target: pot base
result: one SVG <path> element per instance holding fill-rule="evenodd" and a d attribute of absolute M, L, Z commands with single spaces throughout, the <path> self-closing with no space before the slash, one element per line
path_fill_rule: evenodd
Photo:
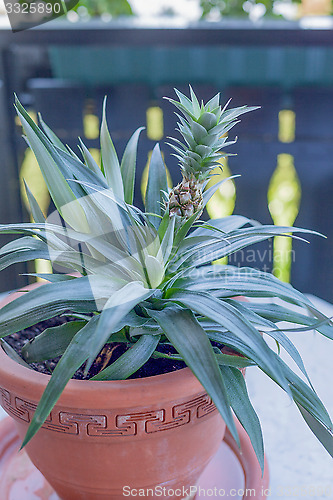
<path fill-rule="evenodd" d="M 218 451 L 204 471 L 197 484 L 197 491 L 192 490 L 188 498 L 198 499 L 207 496 L 214 497 L 228 496 L 232 495 L 235 500 L 240 500 L 250 498 L 246 493 L 246 488 L 253 497 L 253 488 L 256 493 L 254 497 L 258 500 L 267 498 L 269 482 L 267 462 L 265 465 L 265 473 L 263 478 L 249 439 L 241 426 L 237 423 L 237 427 L 241 443 L 242 453 L 239 452 L 238 448 L 231 435 L 227 432 Z M 24 450 L 19 452 L 20 441 L 15 429 L 14 424 L 10 418 L 7 418 L 0 423 L 0 488 L 1 500 L 60 500 L 57 495 L 38 470 L 33 465 Z M 235 496 L 233 489 L 240 495 Z M 216 489 L 213 494 L 209 491 Z"/>

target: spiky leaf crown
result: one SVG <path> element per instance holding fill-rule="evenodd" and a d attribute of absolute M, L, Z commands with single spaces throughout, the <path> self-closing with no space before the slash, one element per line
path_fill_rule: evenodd
<path fill-rule="evenodd" d="M 238 122 L 237 118 L 241 115 L 258 108 L 244 106 L 232 109 L 227 109 L 229 102 L 222 108 L 220 104 L 220 93 L 217 94 L 205 104 L 201 101 L 201 105 L 190 85 L 190 99 L 175 88 L 179 101 L 168 98 L 181 112 L 183 116 L 176 114 L 180 121 L 178 123 L 178 130 L 181 134 L 185 142 L 182 142 L 175 138 L 171 138 L 176 144 L 168 143 L 175 151 L 174 155 L 178 158 L 180 167 L 183 175 L 187 179 L 194 178 L 200 181 L 207 179 L 214 168 L 221 165 L 219 162 L 222 156 L 228 156 L 229 154 L 221 151 L 226 147 L 236 142 L 236 138 L 228 142 L 227 132 Z"/>

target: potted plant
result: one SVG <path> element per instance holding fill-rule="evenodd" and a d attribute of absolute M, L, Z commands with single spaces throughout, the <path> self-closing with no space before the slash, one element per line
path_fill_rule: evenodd
<path fill-rule="evenodd" d="M 3 407 L 14 419 L 29 456 L 63 499 L 123 498 L 123 486 L 139 488 L 169 487 L 165 496 L 172 497 L 176 487 L 185 487 L 193 484 L 218 447 L 226 425 L 237 443 L 238 439 L 232 410 L 248 434 L 262 469 L 264 465 L 263 442 L 259 420 L 251 404 L 240 369 L 256 365 L 291 396 L 309 427 L 332 455 L 332 422 L 310 383 L 304 382 L 264 340 L 267 334 L 288 352 L 306 378 L 307 374 L 299 353 L 279 326 L 280 321 L 299 324 L 301 331 L 314 329 L 331 339 L 333 335 L 332 322 L 318 311 L 303 294 L 271 275 L 258 270 L 211 263 L 240 249 L 278 234 L 313 232 L 289 227 L 264 226 L 241 215 L 208 221 L 200 219 L 206 203 L 221 183 L 204 190 L 226 147 L 234 143 L 226 137 L 239 116 L 255 108 L 221 108 L 218 94 L 206 103 L 200 103 L 190 87 L 190 99 L 176 90 L 178 100 L 169 99 L 180 113 L 178 125 L 182 140 L 172 139 L 172 146 L 179 161 L 183 179 L 172 191 L 168 187 L 165 166 L 157 144 L 151 156 L 144 212 L 132 205 L 139 129 L 132 135 L 120 163 L 108 131 L 104 106 L 100 137 L 102 164 L 101 169 L 81 141 L 82 159 L 65 147 L 42 120 L 40 130 L 16 98 L 16 108 L 30 146 L 36 156 L 57 210 L 47 220 L 27 186 L 27 193 L 35 223 L 0 225 L 0 232 L 24 235 L 1 249 L 1 267 L 19 262 L 40 258 L 51 260 L 55 273 L 42 276 L 48 283 L 10 297 L 0 311 L 0 333 L 3 348 L 0 352 L 0 383 Z M 20 357 L 14 348 L 18 332 L 57 317 L 56 321 L 24 346 Z M 238 300 L 240 295 L 245 297 L 281 298 L 281 305 Z M 31 363 L 49 361 L 51 376 L 31 369 Z M 297 313 L 288 304 L 298 305 Z"/>

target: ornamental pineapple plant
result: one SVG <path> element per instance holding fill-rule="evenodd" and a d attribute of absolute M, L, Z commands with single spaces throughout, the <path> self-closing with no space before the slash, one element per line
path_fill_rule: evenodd
<path fill-rule="evenodd" d="M 39 275 L 48 283 L 25 294 L 0 309 L 0 335 L 2 346 L 8 355 L 30 368 L 30 363 L 60 357 L 35 412 L 24 441 L 23 446 L 38 432 L 70 379 L 84 365 L 86 376 L 92 380 L 122 380 L 134 375 L 150 358 L 184 361 L 211 397 L 234 438 L 238 442 L 233 412 L 248 433 L 262 469 L 264 465 L 264 450 L 260 423 L 250 401 L 244 379 L 239 369 L 257 367 L 289 394 L 310 428 L 331 455 L 333 446 L 332 421 L 313 388 L 300 355 L 288 337 L 288 322 L 293 331 L 317 330 L 321 334 L 333 340 L 333 324 L 302 294 L 290 285 L 281 282 L 271 274 L 252 269 L 211 263 L 249 245 L 279 235 L 318 233 L 300 228 L 264 225 L 243 216 L 234 215 L 209 221 L 202 220 L 201 215 L 207 202 L 222 183 L 205 189 L 214 168 L 219 165 L 226 148 L 235 142 L 226 136 L 240 115 L 254 109 L 245 106 L 233 109 L 221 108 L 219 94 L 205 104 L 200 103 L 191 88 L 189 98 L 176 90 L 177 100 L 170 100 L 180 113 L 178 128 L 183 140 L 174 139 L 172 143 L 183 177 L 182 183 L 169 191 L 165 167 L 158 144 L 151 156 L 144 212 L 133 205 L 138 140 L 142 129 L 138 129 L 130 139 L 120 160 L 108 131 L 105 105 L 100 135 L 102 166 L 97 164 L 81 140 L 79 156 L 67 148 L 41 119 L 38 127 L 17 99 L 15 105 L 30 147 L 34 152 L 56 208 L 56 213 L 46 218 L 28 187 L 27 192 L 34 223 L 0 224 L 0 233 L 23 235 L 2 248 L 0 254 L 0 270 L 17 262 L 47 259 L 53 264 L 53 273 Z M 6 337 L 39 322 L 64 314 L 71 317 L 71 321 L 58 327 L 46 330 L 24 346 L 21 357 L 9 347 Z M 98 373 L 90 377 L 90 367 L 113 342 L 125 345 L 125 351 L 113 362 L 103 362 Z M 273 338 L 290 356 L 296 364 L 301 376 L 291 369 L 266 342 L 267 337 Z M 251 301 L 252 297 L 267 298 L 259 303 Z M 271 297 L 279 297 L 279 304 L 271 304 Z M 250 300 L 243 302 L 238 301 L 239 294 Z"/>

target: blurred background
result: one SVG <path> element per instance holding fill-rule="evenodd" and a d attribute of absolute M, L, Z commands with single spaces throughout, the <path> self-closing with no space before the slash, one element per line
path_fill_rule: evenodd
<path fill-rule="evenodd" d="M 226 182 L 209 203 L 205 217 L 215 218 L 237 213 L 267 223 L 304 227 L 323 232 L 329 239 L 309 236 L 310 244 L 281 237 L 238 253 L 229 260 L 230 265 L 250 265 L 269 272 L 305 291 L 333 302 L 333 69 L 332 0 L 246 0 L 80 0 L 75 9 L 64 16 L 36 28 L 16 33 L 10 31 L 4 8 L 0 1 L 0 149 L 1 153 L 0 224 L 29 219 L 22 187 L 24 178 L 46 213 L 53 210 L 46 187 L 32 154 L 21 137 L 22 131 L 13 109 L 14 91 L 34 118 L 40 111 L 44 120 L 62 140 L 78 153 L 77 136 L 81 137 L 98 160 L 99 156 L 98 138 L 103 96 L 108 95 L 108 121 L 117 151 L 121 155 L 127 141 L 137 127 L 147 126 L 139 145 L 136 203 L 142 207 L 149 164 L 149 156 L 156 141 L 160 141 L 171 183 L 180 181 L 177 164 L 164 140 L 175 133 L 176 118 L 171 105 L 162 96 L 174 97 L 174 86 L 187 94 L 189 83 L 204 101 L 221 91 L 222 103 L 232 98 L 230 107 L 242 105 L 260 105 L 261 109 L 245 116 L 231 132 L 230 137 L 238 136 L 238 143 L 227 150 L 238 155 L 223 161 L 223 171 L 217 170 L 211 183 L 234 174 L 241 174 L 240 178 Z M 16 275 L 28 271 L 23 265 L 14 265 L 0 273 L 0 292 L 26 284 L 26 277 Z M 39 271 L 45 270 L 45 261 L 30 264 Z M 9 240 L 2 236 L 1 244 Z"/>

